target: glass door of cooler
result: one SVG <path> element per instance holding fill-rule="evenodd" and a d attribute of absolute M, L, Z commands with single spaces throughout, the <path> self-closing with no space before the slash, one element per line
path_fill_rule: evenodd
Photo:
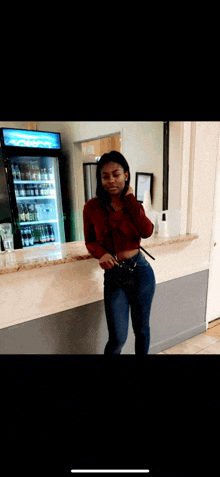
<path fill-rule="evenodd" d="M 21 235 L 22 247 L 40 246 L 55 243 L 61 243 L 65 242 L 62 205 L 60 185 L 59 169 L 58 158 L 50 157 L 23 157 L 13 156 L 11 159 L 11 164 L 18 214 Z"/>

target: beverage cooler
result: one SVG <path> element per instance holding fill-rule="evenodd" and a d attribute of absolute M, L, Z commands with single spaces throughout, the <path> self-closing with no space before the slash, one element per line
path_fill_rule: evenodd
<path fill-rule="evenodd" d="M 11 223 L 15 249 L 65 242 L 64 221 L 62 203 L 59 168 L 59 161 L 62 160 L 60 134 L 57 133 L 0 128 L 0 226 L 4 223 Z"/>

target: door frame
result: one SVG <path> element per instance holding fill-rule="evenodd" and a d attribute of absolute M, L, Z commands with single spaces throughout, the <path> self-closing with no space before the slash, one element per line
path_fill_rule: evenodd
<path fill-rule="evenodd" d="M 123 155 L 123 127 L 116 132 L 108 134 L 103 135 L 99 135 L 95 137 L 89 138 L 85 138 L 82 140 L 73 142 L 73 179 L 74 183 L 72 203 L 72 207 L 73 211 L 74 221 L 77 225 L 77 230 L 75 227 L 75 240 L 79 241 L 83 240 L 84 235 L 82 217 L 83 213 L 83 209 L 85 202 L 85 200 L 83 205 L 82 203 L 80 191 L 84 190 L 83 175 L 83 164 L 82 167 L 82 174 L 78 173 L 80 172 L 81 165 L 77 163 L 77 150 L 79 153 L 79 149 L 82 143 L 87 142 L 95 141 L 100 139 L 117 135 L 121 134 L 121 151 Z"/>
<path fill-rule="evenodd" d="M 211 309 L 209 303 L 210 303 L 211 289 L 211 280 L 213 273 L 213 267 L 214 259 L 213 261 L 214 245 L 216 236 L 217 222 L 217 211 L 216 206 L 217 194 L 217 190 L 220 197 L 220 139 L 220 128 L 219 130 L 219 134 L 217 150 L 216 158 L 215 177 L 215 181 L 213 199 L 213 205 L 212 210 L 213 212 L 212 229 L 210 241 L 210 245 L 209 266 L 209 274 L 207 294 L 206 301 L 206 326 L 208 329 L 208 323 L 218 318 L 218 317 L 211 318 Z M 220 279 L 220 272 L 219 277 Z"/>

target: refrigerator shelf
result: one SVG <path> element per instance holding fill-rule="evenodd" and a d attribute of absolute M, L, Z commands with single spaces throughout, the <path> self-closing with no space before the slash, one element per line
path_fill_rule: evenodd
<path fill-rule="evenodd" d="M 58 245 L 61 243 L 59 242 L 50 242 L 52 241 L 45 243 L 40 243 L 23 247 L 23 249 L 29 249 L 27 248 L 33 249 L 33 247 L 40 247 L 49 245 L 54 244 L 54 245 Z"/>
<path fill-rule="evenodd" d="M 56 219 L 45 219 L 47 220 L 39 221 L 33 221 L 19 222 L 20 225 L 28 226 L 31 225 L 38 225 L 50 223 L 56 223 L 59 221 Z"/>
<path fill-rule="evenodd" d="M 53 180 L 13 180 L 14 184 L 39 184 L 46 183 L 55 184 L 55 181 Z"/>
<path fill-rule="evenodd" d="M 27 200 L 25 199 L 30 200 L 36 200 L 52 198 L 52 199 L 56 199 L 56 195 L 44 195 L 39 196 L 16 196 L 16 198 L 18 201 Z"/>

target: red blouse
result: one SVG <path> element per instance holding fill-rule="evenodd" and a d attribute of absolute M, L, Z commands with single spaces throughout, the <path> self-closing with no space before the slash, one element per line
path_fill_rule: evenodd
<path fill-rule="evenodd" d="M 133 194 L 129 194 L 123 198 L 127 211 L 124 209 L 113 212 L 108 206 L 109 225 L 112 233 L 114 244 L 116 254 L 122 251 L 137 249 L 140 247 L 141 238 L 147 238 L 151 236 L 153 232 L 154 226 L 148 218 L 146 217 L 143 206 L 137 201 Z M 100 259 L 103 255 L 109 251 L 113 253 L 111 239 L 108 232 L 106 216 L 99 199 L 97 198 L 93 198 L 86 202 L 83 210 L 84 230 L 85 244 L 90 254 L 94 256 L 94 258 Z M 108 249 L 107 251 L 104 247 Z"/>

